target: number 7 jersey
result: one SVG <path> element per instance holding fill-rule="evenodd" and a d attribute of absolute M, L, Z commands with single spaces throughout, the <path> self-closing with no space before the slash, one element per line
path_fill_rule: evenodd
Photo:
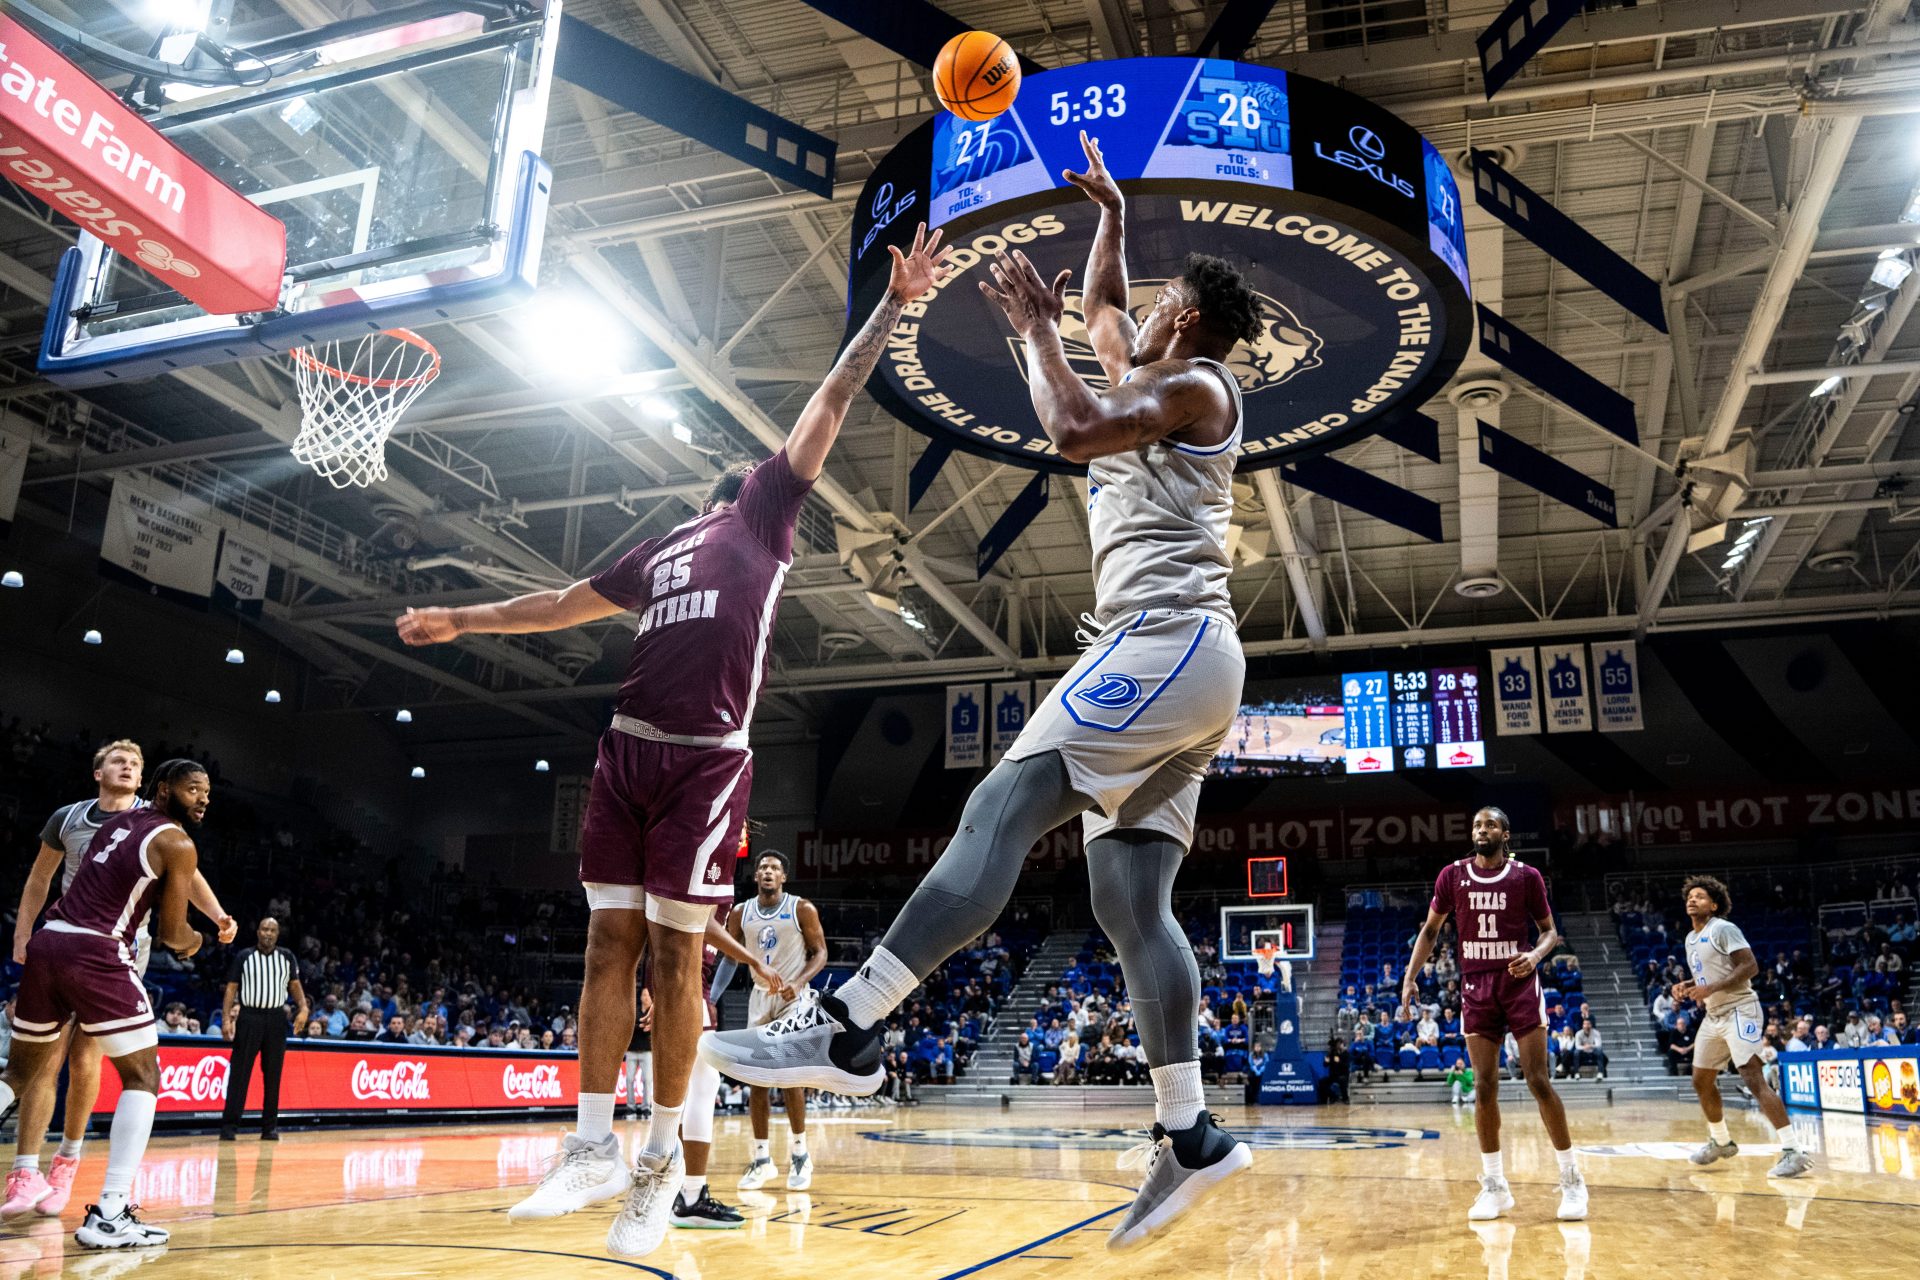
<path fill-rule="evenodd" d="M 1536 921 L 1551 915 L 1544 878 L 1538 870 L 1510 857 L 1497 872 L 1478 869 L 1472 856 L 1447 864 L 1436 880 L 1431 910 L 1453 918 L 1458 941 L 1460 967 L 1464 973 L 1505 971 L 1510 961 L 1532 947 Z"/>

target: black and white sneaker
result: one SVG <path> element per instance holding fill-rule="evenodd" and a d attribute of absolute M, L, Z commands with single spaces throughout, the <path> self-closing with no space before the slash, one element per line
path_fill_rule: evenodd
<path fill-rule="evenodd" d="M 1156 1122 L 1148 1139 L 1121 1157 L 1120 1168 L 1144 1168 L 1142 1184 L 1131 1207 L 1108 1237 L 1107 1248 L 1115 1252 L 1135 1247 L 1172 1225 L 1227 1179 L 1252 1165 L 1251 1149 L 1218 1127 L 1217 1118 L 1204 1112 L 1190 1128 L 1171 1132 Z"/>
<path fill-rule="evenodd" d="M 683 1192 L 675 1196 L 670 1222 L 674 1228 L 704 1230 L 725 1230 L 738 1229 L 744 1226 L 744 1218 L 738 1211 L 715 1200 L 709 1187 L 702 1189 L 700 1196 L 689 1205 Z"/>
<path fill-rule="evenodd" d="M 143 1223 L 136 1216 L 135 1207 L 129 1204 L 112 1218 L 105 1217 L 97 1205 L 88 1205 L 84 1223 L 76 1230 L 75 1240 L 84 1247 L 94 1249 L 144 1248 L 162 1246 L 168 1242 L 171 1234 L 164 1228 Z"/>
<path fill-rule="evenodd" d="M 875 1028 L 862 1029 L 852 1024 L 845 1005 L 835 996 L 810 992 L 790 1012 L 764 1026 L 729 1032 L 705 1031 L 697 1045 L 700 1058 L 729 1078 L 748 1085 L 783 1088 L 805 1087 L 862 1097 L 877 1091 L 885 1080 L 880 1032 Z"/>

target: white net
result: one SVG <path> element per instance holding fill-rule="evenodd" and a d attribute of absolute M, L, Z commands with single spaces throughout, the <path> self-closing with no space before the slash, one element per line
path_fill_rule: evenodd
<path fill-rule="evenodd" d="M 395 422 L 438 375 L 441 361 L 433 345 L 409 330 L 392 329 L 290 350 L 302 411 L 302 425 L 292 448 L 294 458 L 310 466 L 336 488 L 367 485 L 387 479 L 384 447 Z"/>

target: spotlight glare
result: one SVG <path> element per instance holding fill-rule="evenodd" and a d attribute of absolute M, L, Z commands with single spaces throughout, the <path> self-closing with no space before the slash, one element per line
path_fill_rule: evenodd
<path fill-rule="evenodd" d="M 677 405 L 663 397 L 657 396 L 646 396 L 640 401 L 639 408 L 644 416 L 663 422 L 673 422 L 679 419 L 680 411 Z"/>
<path fill-rule="evenodd" d="M 627 324 L 597 300 L 565 290 L 540 294 L 511 314 L 533 366 L 559 382 L 612 378 L 621 372 L 631 353 Z"/>

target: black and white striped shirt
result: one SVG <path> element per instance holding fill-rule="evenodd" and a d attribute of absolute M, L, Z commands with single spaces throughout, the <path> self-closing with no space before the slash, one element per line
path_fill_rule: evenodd
<path fill-rule="evenodd" d="M 289 984 L 299 976 L 294 956 L 285 948 L 277 947 L 271 952 L 263 952 L 255 945 L 236 955 L 230 967 L 227 981 L 238 985 L 239 1004 L 246 1009 L 278 1010 L 289 1000 Z"/>

